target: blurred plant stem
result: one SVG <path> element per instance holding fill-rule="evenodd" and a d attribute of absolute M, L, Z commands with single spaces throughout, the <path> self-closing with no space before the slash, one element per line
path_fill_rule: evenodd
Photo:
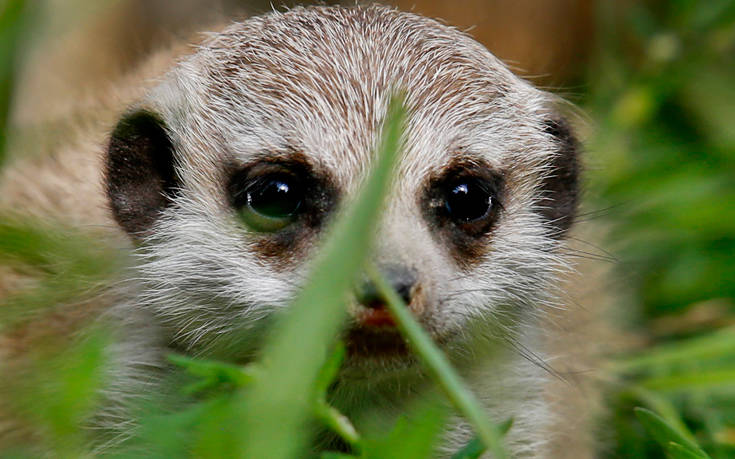
<path fill-rule="evenodd" d="M 20 59 L 23 38 L 29 24 L 29 9 L 25 0 L 4 0 L 0 5 L 0 168 L 3 164 L 6 156 L 8 122 L 12 101 L 14 85 Z"/>

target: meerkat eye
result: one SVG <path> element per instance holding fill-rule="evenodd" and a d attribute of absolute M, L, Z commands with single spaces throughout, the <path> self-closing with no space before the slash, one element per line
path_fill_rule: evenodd
<path fill-rule="evenodd" d="M 270 218 L 287 218 L 295 214 L 301 205 L 302 200 L 300 184 L 292 178 L 288 177 L 273 177 L 266 180 L 258 186 L 253 186 L 247 193 L 247 202 L 249 207 L 254 211 Z"/>
<path fill-rule="evenodd" d="M 493 193 L 488 186 L 477 179 L 473 178 L 467 178 L 454 181 L 449 183 L 445 191 L 445 197 L 444 206 L 449 217 L 456 222 L 460 224 L 469 223 L 486 217 L 491 211 L 494 204 Z"/>
<path fill-rule="evenodd" d="M 256 177 L 248 180 L 243 184 L 243 188 L 237 195 L 235 205 L 242 220 L 250 227 L 256 231 L 267 232 L 277 231 L 291 224 L 298 216 L 303 207 L 304 195 L 304 189 L 301 182 L 297 177 L 284 173 L 278 173 L 270 175 Z"/>
<path fill-rule="evenodd" d="M 442 175 L 431 177 L 422 200 L 426 218 L 439 230 L 455 235 L 460 244 L 467 244 L 468 238 L 480 238 L 487 234 L 494 226 L 502 209 L 503 183 L 502 175 L 492 169 L 475 164 L 466 165 L 461 163 L 445 170 Z"/>
<path fill-rule="evenodd" d="M 287 229 L 290 235 L 286 239 L 294 242 L 293 231 L 318 231 L 334 209 L 338 193 L 328 172 L 315 172 L 312 166 L 298 155 L 292 157 L 258 161 L 233 171 L 226 185 L 229 203 L 239 219 L 252 231 L 264 233 L 276 233 Z"/>

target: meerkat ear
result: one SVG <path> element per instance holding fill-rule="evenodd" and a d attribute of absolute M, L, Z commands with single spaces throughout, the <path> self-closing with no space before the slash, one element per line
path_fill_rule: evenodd
<path fill-rule="evenodd" d="M 106 190 L 114 218 L 123 229 L 135 238 L 143 237 L 155 221 L 160 212 L 171 203 L 172 194 L 177 185 L 177 179 L 174 167 L 174 150 L 164 123 L 156 114 L 146 111 L 137 111 L 124 117 L 117 125 L 111 136 L 107 152 L 105 180 Z"/>
<path fill-rule="evenodd" d="M 561 117 L 553 117 L 545 122 L 544 131 L 551 135 L 557 144 L 557 153 L 553 159 L 549 173 L 545 177 L 541 186 L 544 194 L 541 213 L 554 229 L 554 236 L 560 239 L 564 236 L 574 221 L 576 214 L 580 191 L 579 187 L 580 163 L 579 157 L 580 151 L 579 144 L 566 120 Z"/>

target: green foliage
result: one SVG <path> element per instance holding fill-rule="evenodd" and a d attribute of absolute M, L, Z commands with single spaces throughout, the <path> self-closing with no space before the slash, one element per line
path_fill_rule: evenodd
<path fill-rule="evenodd" d="M 486 450 L 486 448 L 479 438 L 475 437 L 466 445 L 462 449 L 452 456 L 452 459 L 476 459 L 480 457 Z"/>
<path fill-rule="evenodd" d="M 109 337 L 97 326 L 74 338 L 50 334 L 43 339 L 36 339 L 34 352 L 30 353 L 24 366 L 9 368 L 0 360 L 0 373 L 15 375 L 12 379 L 7 377 L 0 389 L 0 407 L 4 406 L 18 418 L 33 425 L 34 445 L 22 445 L 18 454 L 35 456 L 40 451 L 52 451 L 60 457 L 78 457 L 87 451 L 89 440 L 83 427 L 95 408 L 104 379 L 103 370 L 107 357 L 105 349 Z M 0 333 L 17 327 L 31 329 L 28 334 L 33 334 L 33 320 L 41 316 L 49 317 L 82 302 L 94 302 L 94 297 L 100 294 L 98 287 L 109 282 L 122 264 L 121 256 L 98 241 L 94 241 L 76 232 L 58 227 L 49 227 L 47 223 L 19 219 L 4 214 L 0 219 L 0 261 L 26 275 L 34 275 L 33 287 L 0 299 Z M 5 438 L 0 437 L 0 448 L 8 446 Z"/>
<path fill-rule="evenodd" d="M 0 215 L 0 261 L 26 273 L 33 273 L 38 281 L 36 286 L 0 300 L 2 311 L 0 318 L 0 330 L 11 325 L 29 318 L 40 309 L 59 307 L 71 301 L 77 301 L 93 292 L 95 286 L 102 285 L 120 269 L 124 262 L 122 255 L 104 244 L 70 229 L 50 226 L 48 222 L 25 220 L 9 215 Z"/>
<path fill-rule="evenodd" d="M 17 378 L 7 383 L 4 389 L 9 390 L 13 397 L 10 404 L 12 411 L 25 420 L 33 424 L 38 434 L 37 445 L 26 445 L 21 451 L 32 456 L 38 453 L 39 449 L 52 451 L 60 457 L 80 457 L 88 451 L 88 433 L 83 428 L 88 417 L 92 415 L 99 399 L 99 394 L 103 381 L 103 368 L 107 359 L 104 351 L 107 340 L 101 330 L 93 330 L 82 340 L 63 350 L 60 354 L 39 356 L 31 362 L 32 367 L 23 372 L 14 374 Z M 47 378 L 48 373 L 53 374 L 53 378 Z"/>
<path fill-rule="evenodd" d="M 397 99 L 390 106 L 376 164 L 360 197 L 345 213 L 325 239 L 326 245 L 314 266 L 308 282 L 280 323 L 275 326 L 270 339 L 263 350 L 263 374 L 255 382 L 243 400 L 243 411 L 249 412 L 244 421 L 248 440 L 242 453 L 246 457 L 293 457 L 303 449 L 307 436 L 305 421 L 310 409 L 312 393 L 318 374 L 345 314 L 343 298 L 352 286 L 368 253 L 375 223 L 397 158 L 404 117 L 403 109 Z"/>
<path fill-rule="evenodd" d="M 406 416 L 399 419 L 388 435 L 381 438 L 367 438 L 364 443 L 361 459 L 379 459 L 390 457 L 413 459 L 419 459 L 431 457 L 434 450 L 434 444 L 444 424 L 444 419 L 446 415 L 446 411 L 437 401 L 420 403 L 408 412 Z"/>
<path fill-rule="evenodd" d="M 8 119 L 13 91 L 15 76 L 18 60 L 17 56 L 20 48 L 24 27 L 26 25 L 28 12 L 26 2 L 22 0 L 6 0 L 0 4 L 0 167 L 5 159 L 5 148 L 7 140 L 6 134 L 8 126 Z"/>
<path fill-rule="evenodd" d="M 593 185 L 600 193 L 600 207 L 609 207 L 614 224 L 614 242 L 621 248 L 622 270 L 636 289 L 635 297 L 646 316 L 655 317 L 685 310 L 691 303 L 714 299 L 732 299 L 735 295 L 735 266 L 732 255 L 735 251 L 735 178 L 735 133 L 732 122 L 735 117 L 735 38 L 734 1 L 724 0 L 703 3 L 687 0 L 678 2 L 646 2 L 629 9 L 614 10 L 614 3 L 602 2 L 599 60 L 590 79 L 592 89 L 587 106 L 595 120 L 596 134 L 589 145 L 590 153 L 604 161 L 605 168 L 592 173 Z"/>
<path fill-rule="evenodd" d="M 396 321 L 398 328 L 407 339 L 409 345 L 425 366 L 430 374 L 435 379 L 459 412 L 463 414 L 473 426 L 484 443 L 494 454 L 495 458 L 502 458 L 507 456 L 501 442 L 501 435 L 499 429 L 488 421 L 480 403 L 476 399 L 471 392 L 464 388 L 459 377 L 453 369 L 441 351 L 437 349 L 431 339 L 424 331 L 408 310 L 399 296 L 385 281 L 375 267 L 369 266 L 368 273 L 387 302 L 388 307 Z"/>
<path fill-rule="evenodd" d="M 691 457 L 695 457 L 701 459 L 708 459 L 709 457 L 699 446 L 673 426 L 667 423 L 662 417 L 651 411 L 644 408 L 635 408 L 636 415 L 649 433 L 661 446 L 665 448 L 672 459 L 681 459 Z"/>
<path fill-rule="evenodd" d="M 170 354 L 168 357 L 169 361 L 182 368 L 190 375 L 196 378 L 195 382 L 183 388 L 184 393 L 192 395 L 212 390 L 226 392 L 230 389 L 234 389 L 243 387 L 252 382 L 255 377 L 255 372 L 253 369 L 231 364 L 225 362 L 213 361 L 199 358 L 197 359 L 182 355 Z"/>
<path fill-rule="evenodd" d="M 452 459 L 475 459 L 480 457 L 487 449 L 487 448 L 480 438 L 476 436 L 466 445 L 460 450 L 452 456 Z M 513 424 L 513 419 L 510 419 L 499 425 L 497 430 L 501 435 L 505 435 L 509 431 Z"/>
<path fill-rule="evenodd" d="M 611 239 L 621 260 L 618 275 L 631 291 L 624 306 L 641 335 L 653 345 L 618 359 L 610 374 L 620 384 L 609 394 L 613 417 L 608 421 L 614 433 L 612 457 L 689 457 L 693 451 L 680 441 L 661 439 L 660 423 L 649 414 L 632 415 L 632 408 L 641 402 L 661 415 L 680 432 L 692 431 L 690 443 L 696 442 L 713 457 L 723 458 L 735 455 L 735 442 L 729 433 L 735 423 L 735 335 L 730 327 L 718 331 L 711 328 L 732 323 L 735 293 L 735 147 L 735 85 L 735 2 L 729 0 L 706 2 L 683 0 L 675 2 L 646 1 L 624 8 L 612 2 L 599 2 L 600 41 L 595 53 L 598 58 L 590 73 L 587 109 L 594 121 L 595 132 L 587 148 L 604 167 L 590 172 L 591 186 L 597 194 L 596 206 L 608 209 Z M 694 318 L 708 316 L 705 322 Z"/>
<path fill-rule="evenodd" d="M 589 154 L 603 167 L 589 169 L 595 207 L 608 209 L 612 240 L 621 261 L 619 271 L 632 292 L 623 298 L 648 346 L 615 359 L 605 373 L 614 383 L 608 394 L 611 417 L 604 422 L 610 457 L 726 458 L 735 456 L 735 334 L 731 327 L 713 328 L 732 323 L 735 293 L 735 173 L 735 84 L 735 0 L 648 2 L 621 8 L 613 2 L 599 2 L 599 38 L 584 104 L 595 130 L 588 143 Z M 328 402 L 327 391 L 337 374 L 345 352 L 334 336 L 343 316 L 342 298 L 363 265 L 399 144 L 403 113 L 395 101 L 386 125 L 377 165 L 360 198 L 335 225 L 304 289 L 289 312 L 280 317 L 258 362 L 245 366 L 172 355 L 171 391 L 139 407 L 138 434 L 106 454 L 115 457 L 292 457 L 321 453 L 322 458 L 431 457 L 438 433 L 450 412 L 441 398 L 431 397 L 414 405 L 389 428 L 362 432 Z M 99 388 L 104 385 L 110 335 L 95 327 L 73 339 L 48 338 L 21 369 L 4 366 L 0 406 L 31 426 L 28 437 L 0 438 L 1 454 L 16 457 L 82 457 L 94 455 L 86 426 L 97 405 Z M 30 288 L 0 301 L 0 331 L 26 327 L 36 319 L 82 302 L 96 302 L 104 286 L 113 282 L 126 260 L 97 237 L 5 215 L 0 217 L 0 262 L 34 279 Z M 390 290 L 382 286 L 403 333 L 450 403 L 475 427 L 478 436 L 453 457 L 477 458 L 487 449 L 502 458 L 502 435 L 511 425 L 496 426 L 490 423 L 439 352 Z M 27 2 L 8 0 L 0 5 L 0 165 L 4 156 L 5 134 L 18 53 L 27 15 Z M 332 432 L 351 450 L 350 454 L 309 450 L 310 441 L 320 429 Z M 703 324 L 688 322 L 689 313 L 709 310 L 715 317 Z M 676 326 L 660 327 L 665 319 Z"/>

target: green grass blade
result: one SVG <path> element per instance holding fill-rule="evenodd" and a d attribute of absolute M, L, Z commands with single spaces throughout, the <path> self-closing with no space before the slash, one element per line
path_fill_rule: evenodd
<path fill-rule="evenodd" d="M 365 439 L 361 459 L 382 459 L 386 458 L 421 459 L 432 457 L 435 452 L 435 444 L 446 420 L 447 410 L 441 400 L 435 399 L 422 399 L 413 404 L 408 411 L 397 420 L 388 435 L 383 437 L 369 437 Z"/>
<path fill-rule="evenodd" d="M 452 456 L 452 459 L 477 459 L 488 449 L 479 437 L 475 436 L 460 450 Z M 503 436 L 511 429 L 514 420 L 511 418 L 500 425 L 498 429 Z"/>
<path fill-rule="evenodd" d="M 662 344 L 643 353 L 638 352 L 635 356 L 617 359 L 612 367 L 613 371 L 622 372 L 645 370 L 653 367 L 658 368 L 679 364 L 731 356 L 735 351 L 735 328 L 729 327 L 703 336 L 668 344 Z"/>
<path fill-rule="evenodd" d="M 327 427 L 353 448 L 358 451 L 361 446 L 361 437 L 349 419 L 335 408 L 327 404 L 325 401 L 319 400 L 316 404 L 314 409 L 316 418 L 318 419 Z"/>
<path fill-rule="evenodd" d="M 26 24 L 27 14 L 26 2 L 22 0 L 7 0 L 0 3 L 0 167 L 3 163 L 5 158 L 6 137 L 11 101 L 18 61 L 19 47 Z"/>
<path fill-rule="evenodd" d="M 684 446 L 677 443 L 670 442 L 672 443 L 665 445 L 665 450 L 669 458 L 674 459 L 706 459 L 710 456 L 703 455 Z"/>
<path fill-rule="evenodd" d="M 713 370 L 697 370 L 687 373 L 643 379 L 639 384 L 649 390 L 673 392 L 687 391 L 688 392 L 711 391 L 726 388 L 730 389 L 735 388 L 735 370 L 731 369 L 715 369 Z"/>
<path fill-rule="evenodd" d="M 13 414 L 30 422 L 37 437 L 35 444 L 29 446 L 38 452 L 43 451 L 54 457 L 80 457 L 86 454 L 89 446 L 88 439 L 89 432 L 84 428 L 89 415 L 93 413 L 100 396 L 99 391 L 104 381 L 106 363 L 109 357 L 106 348 L 109 343 L 109 332 L 101 329 L 89 329 L 82 338 L 73 343 L 49 341 L 27 357 L 26 366 L 14 370 L 13 377 L 3 382 L 1 389 L 2 403 L 10 406 Z"/>
<path fill-rule="evenodd" d="M 318 375 L 315 386 L 315 391 L 318 398 L 325 399 L 329 386 L 335 379 L 346 355 L 346 349 L 343 343 L 338 342 L 334 350 L 321 369 Z"/>
<path fill-rule="evenodd" d="M 0 263 L 6 263 L 12 266 L 19 266 L 35 274 L 34 280 L 38 281 L 34 289 L 18 292 L 0 299 L 0 330 L 26 319 L 43 308 L 60 306 L 66 302 L 78 300 L 93 291 L 95 287 L 102 286 L 118 273 L 124 264 L 121 254 L 101 242 L 74 231 L 67 231 L 62 228 L 52 228 L 45 222 L 30 220 L 19 220 L 6 215 L 0 215 Z"/>
<path fill-rule="evenodd" d="M 328 403 L 327 398 L 327 394 L 329 386 L 335 379 L 346 354 L 346 349 L 342 342 L 338 342 L 334 351 L 323 366 L 318 375 L 315 384 L 315 404 L 314 408 L 315 416 L 320 420 L 331 430 L 336 433 L 346 442 L 356 450 L 359 450 L 361 438 L 359 434 L 349 419 Z"/>
<path fill-rule="evenodd" d="M 670 400 L 656 393 L 639 386 L 631 386 L 629 390 L 632 395 L 646 405 L 653 411 L 663 418 L 668 425 L 691 442 L 696 442 L 695 438 L 680 416 L 679 413 Z"/>
<path fill-rule="evenodd" d="M 665 449 L 672 443 L 680 445 L 698 457 L 704 459 L 709 457 L 697 444 L 684 436 L 676 429 L 666 422 L 662 417 L 650 410 L 640 407 L 636 407 L 635 413 L 641 423 L 649 434 Z"/>
<path fill-rule="evenodd" d="M 390 104 L 376 163 L 364 188 L 355 202 L 347 209 L 329 232 L 325 245 L 312 270 L 310 279 L 289 310 L 276 325 L 263 351 L 263 374 L 246 394 L 242 409 L 247 412 L 243 429 L 247 438 L 243 439 L 243 456 L 255 458 L 265 457 L 274 458 L 296 457 L 307 443 L 307 432 L 303 423 L 311 415 L 313 392 L 318 375 L 345 315 L 345 293 L 350 289 L 368 254 L 374 230 L 398 154 L 405 114 L 401 102 L 395 98 Z"/>
<path fill-rule="evenodd" d="M 476 436 L 466 445 L 459 451 L 452 456 L 452 459 L 476 459 L 480 457 L 487 449 L 487 448 L 480 438 Z"/>
<path fill-rule="evenodd" d="M 196 378 L 195 382 L 185 387 L 183 390 L 186 394 L 192 395 L 211 390 L 227 391 L 227 389 L 232 389 L 244 387 L 252 382 L 256 376 L 252 368 L 203 359 L 197 359 L 182 355 L 175 354 L 171 354 L 166 357 L 170 362 L 186 370 L 188 374 Z"/>
<path fill-rule="evenodd" d="M 468 420 L 474 427 L 478 435 L 493 454 L 495 458 L 502 458 L 507 457 L 502 441 L 502 435 L 499 428 L 488 420 L 478 400 L 463 384 L 461 380 L 444 355 L 435 345 L 411 314 L 399 296 L 388 284 L 374 266 L 370 265 L 368 269 L 368 274 L 377 287 L 381 294 L 387 301 L 388 307 L 396 320 L 398 328 L 408 340 L 410 346 L 435 380 L 445 392 L 452 403 Z"/>

